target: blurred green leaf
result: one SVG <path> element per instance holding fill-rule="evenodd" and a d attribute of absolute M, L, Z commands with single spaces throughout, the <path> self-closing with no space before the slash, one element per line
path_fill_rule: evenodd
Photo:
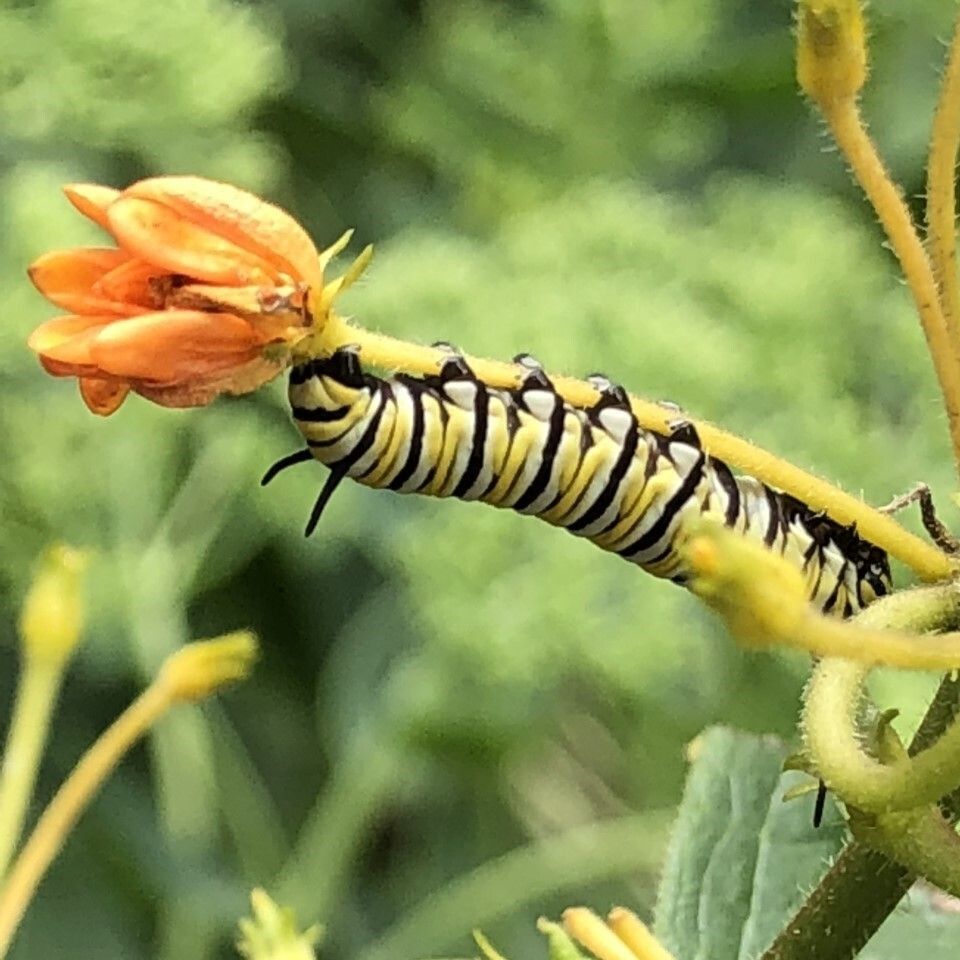
<path fill-rule="evenodd" d="M 919 888 L 909 895 L 905 903 L 892 914 L 859 955 L 861 960 L 901 960 L 906 957 L 922 957 L 926 960 L 952 960 L 957 954 L 957 945 L 960 940 L 960 918 L 956 901 L 934 890 Z"/>
<path fill-rule="evenodd" d="M 504 855 L 451 882 L 409 912 L 405 918 L 359 955 L 359 960 L 412 960 L 455 944 L 472 925 L 485 926 L 503 913 L 530 905 L 550 893 L 570 890 L 574 886 L 635 872 L 656 870 L 660 859 L 660 843 L 667 823 L 661 812 L 652 811 L 592 825 L 548 837 Z"/>
<path fill-rule="evenodd" d="M 118 185 L 157 173 L 196 173 L 230 179 L 285 204 L 323 245 L 353 224 L 379 255 L 346 306 L 362 323 L 425 342 L 441 337 L 498 358 L 529 349 L 557 372 L 604 371 L 639 393 L 675 400 L 880 503 L 923 477 L 944 503 L 955 486 L 934 382 L 911 308 L 869 214 L 794 88 L 787 7 L 748 1 L 541 0 L 519 4 L 365 0 L 149 3 L 144 0 L 39 0 L 0 8 L 0 271 L 5 321 L 0 327 L 0 714 L 12 687 L 13 606 L 39 550 L 56 538 L 97 549 L 89 639 L 68 678 L 37 803 L 137 690 L 161 654 L 183 640 L 250 625 L 265 642 L 255 680 L 226 696 L 215 715 L 187 714 L 123 766 L 76 833 L 28 917 L 12 960 L 54 956 L 153 958 L 157 948 L 218 956 L 253 875 L 286 863 L 290 889 L 329 919 L 328 960 L 360 954 L 478 866 L 590 823 L 674 805 L 682 787 L 682 743 L 716 720 L 789 735 L 807 662 L 740 652 L 686 594 L 547 526 L 479 507 L 405 499 L 344 484 L 311 542 L 299 535 L 324 472 L 309 465 L 259 489 L 263 469 L 299 444 L 279 382 L 256 396 L 179 414 L 134 399 L 106 422 L 84 411 L 73 383 L 45 377 L 23 343 L 33 325 L 57 312 L 30 288 L 23 269 L 41 251 L 104 240 L 60 195 L 62 182 L 92 180 Z M 864 110 L 908 196 L 920 194 L 937 48 L 955 11 L 938 0 L 872 9 L 873 70 Z M 650 902 L 653 873 L 590 882 L 572 863 L 568 888 L 582 900 Z M 509 958 L 544 954 L 525 901 L 499 907 L 493 936 Z M 924 699 L 920 686 L 895 675 L 881 679 L 885 704 Z M 372 759 L 357 747 L 370 721 L 385 724 Z M 482 918 L 446 913 L 451 944 Z M 536 904 L 553 916 L 564 906 L 558 893 Z"/>
<path fill-rule="evenodd" d="M 812 805 L 799 801 L 783 802 L 783 794 L 803 775 L 781 772 L 788 748 L 774 738 L 752 736 L 721 728 L 708 729 L 690 748 L 695 755 L 665 865 L 656 912 L 656 934 L 677 957 L 717 960 L 749 960 L 762 952 L 802 900 L 804 892 L 815 884 L 843 843 L 845 827 L 832 803 L 827 808 L 824 825 L 818 830 L 811 825 Z"/>

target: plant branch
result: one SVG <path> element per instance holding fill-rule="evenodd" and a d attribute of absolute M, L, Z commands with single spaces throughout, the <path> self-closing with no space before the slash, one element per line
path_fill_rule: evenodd
<path fill-rule="evenodd" d="M 940 811 L 934 804 L 909 810 L 881 814 L 874 818 L 862 818 L 851 811 L 850 825 L 855 837 L 907 867 L 913 872 L 955 897 L 960 896 L 960 840 L 953 826 L 945 820 Z"/>
<path fill-rule="evenodd" d="M 960 350 L 960 289 L 958 285 L 956 255 L 956 201 L 955 184 L 957 157 L 960 150 L 960 20 L 957 21 L 949 51 L 932 130 L 928 166 L 926 219 L 928 232 L 927 247 L 940 293 L 940 301 L 948 333 L 955 350 Z"/>
<path fill-rule="evenodd" d="M 864 680 L 869 669 L 865 664 L 832 658 L 822 659 L 815 668 L 806 691 L 802 726 L 806 747 L 818 773 L 847 805 L 877 814 L 909 810 L 934 803 L 957 786 L 960 774 L 960 724 L 949 723 L 938 738 L 913 756 L 873 758 L 864 751 L 858 721 Z M 852 626 L 866 625 L 872 629 L 888 627 L 919 631 L 934 630 L 956 622 L 960 616 L 960 592 L 953 586 L 903 592 L 868 608 L 856 618 Z M 915 824 L 925 836 L 924 824 Z"/>
<path fill-rule="evenodd" d="M 955 462 L 960 466 L 960 364 L 955 341 L 951 339 L 939 298 L 939 291 L 933 270 L 900 192 L 888 176 L 874 145 L 865 129 L 855 100 L 849 99 L 821 106 L 832 133 L 878 216 L 910 288 L 939 383 L 947 415 Z"/>
<path fill-rule="evenodd" d="M 814 955 L 820 960 L 851 960 L 876 932 L 917 879 L 916 874 L 863 842 L 856 840 L 850 842 L 759 960 L 807 960 Z M 936 741 L 953 721 L 960 707 L 960 677 L 947 675 L 943 679 L 908 748 L 911 756 L 926 749 Z M 949 822 L 954 824 L 960 817 L 960 805 L 952 794 L 940 804 Z M 876 616 L 869 607 L 861 616 Z M 897 594 L 891 601 L 907 595 Z M 824 936 L 824 930 L 830 930 L 829 937 Z"/>
<path fill-rule="evenodd" d="M 855 497 L 754 445 L 709 423 L 693 420 L 705 451 L 736 469 L 795 496 L 814 509 L 824 511 L 839 523 L 856 525 L 861 536 L 880 547 L 909 567 L 923 580 L 934 581 L 950 578 L 955 568 L 952 560 L 934 546 L 906 531 L 894 520 Z M 308 336 L 299 348 L 301 356 L 327 355 L 342 345 L 355 344 L 360 348 L 366 362 L 376 366 L 424 375 L 436 374 L 447 355 L 438 349 L 408 342 L 353 326 L 332 315 L 320 337 Z M 509 388 L 519 386 L 522 368 L 515 364 L 467 356 L 466 360 L 479 378 L 491 386 Z M 660 433 L 668 432 L 670 422 L 676 419 L 676 412 L 631 395 L 631 406 L 641 427 Z M 588 382 L 569 377 L 555 377 L 554 384 L 561 396 L 572 405 L 588 406 L 596 402 L 599 393 Z"/>
<path fill-rule="evenodd" d="M 876 932 L 917 879 L 916 874 L 861 841 L 854 840 L 847 845 L 821 880 L 759 960 L 807 960 L 814 956 L 821 960 L 848 960 L 855 957 Z M 943 680 L 909 747 L 911 755 L 924 749 L 937 739 L 954 717 L 960 705 L 960 679 L 947 676 Z M 960 815 L 960 807 L 946 798 L 949 822 L 955 823 Z M 830 930 L 829 937 L 824 936 L 824 930 Z"/>
<path fill-rule="evenodd" d="M 835 140 L 878 217 L 911 290 L 942 393 L 947 414 L 955 464 L 960 471 L 960 343 L 951 337 L 934 271 L 900 191 L 891 180 L 861 118 L 858 99 L 867 76 L 866 31 L 861 0 L 799 0 L 797 40 L 797 77 L 802 90 L 817 104 Z M 951 258 L 953 223 L 952 183 L 946 187 L 944 177 L 952 178 L 956 147 L 954 105 L 955 70 L 948 69 L 934 136 L 937 151 L 930 169 L 938 191 L 932 197 L 938 241 L 938 257 Z M 950 242 L 944 236 L 944 221 L 949 219 Z"/>
<path fill-rule="evenodd" d="M 63 676 L 62 666 L 27 660 L 20 674 L 6 746 L 0 768 L 0 882 L 4 878 L 12 856 L 20 840 L 42 755 Z"/>
<path fill-rule="evenodd" d="M 17 928 L 41 881 L 80 817 L 105 781 L 130 749 L 171 707 L 179 703 L 195 702 L 213 694 L 224 685 L 245 678 L 256 655 L 256 642 L 251 634 L 241 631 L 218 639 L 186 645 L 167 659 L 155 679 L 93 744 L 82 757 L 47 806 L 13 866 L 0 892 L 0 960 L 6 957 Z"/>
<path fill-rule="evenodd" d="M 0 960 L 6 957 L 15 931 L 40 882 L 61 848 L 67 836 L 94 795 L 128 750 L 172 704 L 168 689 L 153 684 L 115 721 L 82 758 L 47 807 L 13 867 L 0 894 Z"/>

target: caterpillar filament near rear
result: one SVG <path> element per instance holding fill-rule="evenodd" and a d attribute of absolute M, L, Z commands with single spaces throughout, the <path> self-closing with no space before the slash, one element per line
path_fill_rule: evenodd
<path fill-rule="evenodd" d="M 308 446 L 274 465 L 263 479 L 264 484 L 285 467 L 315 458 L 331 470 L 311 515 L 306 534 L 312 533 L 330 496 L 345 476 L 371 487 L 484 502 L 542 518 L 623 557 L 655 575 L 682 584 L 689 578 L 676 542 L 691 515 L 712 513 L 733 529 L 758 540 L 796 565 L 805 575 L 811 601 L 825 611 L 846 617 L 891 589 L 890 570 L 885 552 L 797 499 L 747 476 L 735 476 L 726 464 L 704 452 L 693 424 L 678 418 L 664 435 L 638 426 L 624 389 L 599 376 L 591 378 L 600 395 L 593 407 L 573 407 L 559 396 L 540 364 L 525 354 L 515 359 L 525 369 L 518 389 L 495 389 L 478 379 L 461 356 L 446 344 L 448 355 L 438 375 L 420 378 L 399 374 L 383 379 L 363 371 L 356 348 L 342 347 L 329 357 L 304 362 L 291 370 L 289 392 L 293 416 Z"/>

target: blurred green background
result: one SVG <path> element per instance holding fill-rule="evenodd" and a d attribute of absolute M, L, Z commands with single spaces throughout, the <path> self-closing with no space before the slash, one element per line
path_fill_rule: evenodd
<path fill-rule="evenodd" d="M 480 924 L 509 957 L 541 956 L 533 919 L 575 901 L 650 909 L 668 822 L 683 785 L 685 744 L 710 722 L 791 736 L 806 665 L 802 658 L 744 655 L 688 595 L 549 527 L 497 511 L 341 487 L 311 542 L 300 534 L 324 471 L 304 466 L 259 489 L 262 470 L 300 442 L 286 414 L 284 383 L 192 413 L 161 410 L 135 398 L 107 422 L 88 415 L 72 383 L 46 378 L 23 345 L 30 328 L 53 312 L 27 284 L 23 267 L 45 249 L 99 241 L 59 194 L 61 182 L 91 180 L 120 186 L 155 173 L 194 173 L 233 181 L 282 203 L 325 245 L 350 226 L 379 249 L 370 273 L 342 304 L 364 324 L 416 340 L 450 339 L 471 352 L 506 357 L 527 349 L 560 373 L 604 371 L 633 389 L 726 425 L 878 503 L 925 478 L 945 505 L 952 481 L 940 401 L 909 300 L 871 217 L 792 82 L 791 5 L 760 0 L 435 0 L 291 0 L 238 4 L 221 0 L 6 0 L 0 4 L 0 259 L 5 319 L 0 328 L 0 702 L 7 716 L 16 672 L 15 616 L 36 556 L 53 539 L 95 548 L 89 631 L 68 678 L 40 782 L 38 804 L 171 650 L 188 639 L 251 625 L 265 648 L 254 679 L 203 709 L 182 709 L 124 763 L 74 834 L 29 914 L 12 957 L 229 958 L 233 925 L 255 883 L 327 926 L 324 957 L 395 960 L 472 954 L 469 927 Z M 873 10 L 874 74 L 865 104 L 873 132 L 910 198 L 922 193 L 923 156 L 951 3 L 896 0 Z M 901 706 L 911 682 L 884 683 Z"/>

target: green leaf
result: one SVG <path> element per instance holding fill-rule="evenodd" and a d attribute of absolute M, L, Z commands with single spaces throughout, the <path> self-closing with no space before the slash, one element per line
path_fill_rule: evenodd
<path fill-rule="evenodd" d="M 842 846 L 845 830 L 836 808 L 828 804 L 823 826 L 816 831 L 812 825 L 812 804 L 801 801 L 783 802 L 783 794 L 802 780 L 803 774 L 781 771 L 789 748 L 779 740 L 713 727 L 700 738 L 669 850 L 657 904 L 655 929 L 657 935 L 680 960 L 752 960 L 763 951 L 825 870 L 829 860 Z"/>
<path fill-rule="evenodd" d="M 905 906 L 894 912 L 860 954 L 860 960 L 897 960 L 908 957 L 922 957 L 926 960 L 954 960 L 957 955 L 957 945 L 960 940 L 960 916 L 957 902 L 938 891 L 921 888 L 914 890 L 904 902 Z"/>

